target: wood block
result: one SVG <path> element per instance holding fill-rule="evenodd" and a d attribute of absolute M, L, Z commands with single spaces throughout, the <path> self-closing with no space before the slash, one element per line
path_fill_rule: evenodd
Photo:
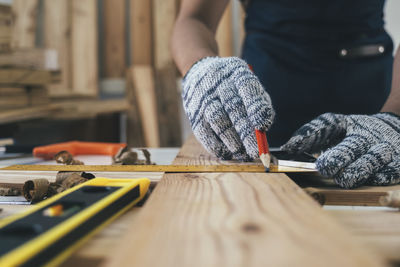
<path fill-rule="evenodd" d="M 58 57 L 57 51 L 52 49 L 37 49 L 20 49 L 14 50 L 9 53 L 0 53 L 0 67 L 9 67 L 30 68 L 46 70 L 59 70 Z"/>
<path fill-rule="evenodd" d="M 71 40 L 71 61 L 72 89 L 73 93 L 78 93 L 84 95 L 96 96 L 98 93 L 98 63 L 97 59 L 98 55 L 97 22 L 97 0 L 71 0 L 72 8 L 71 21 L 72 19 Z"/>
<path fill-rule="evenodd" d="M 21 48 L 31 48 L 35 47 L 36 36 L 37 18 L 38 6 L 39 0 L 28 0 L 30 1 L 22 0 L 13 0 L 12 4 L 13 20 L 12 45 L 11 43 L 12 49 Z"/>
<path fill-rule="evenodd" d="M 153 30 L 152 29 L 152 1 L 134 0 L 130 0 L 130 22 L 131 64 L 136 65 L 134 64 L 153 65 L 152 48 L 153 48 L 152 37 Z"/>
<path fill-rule="evenodd" d="M 156 90 L 158 98 L 159 128 L 160 126 L 160 142 L 161 146 L 178 146 L 182 143 L 181 136 L 181 127 L 179 114 L 180 96 L 177 86 L 177 71 L 170 52 L 169 45 L 169 41 L 173 28 L 177 11 L 176 1 L 153 0 L 153 12 L 154 38 L 154 62 L 156 82 Z"/>
<path fill-rule="evenodd" d="M 385 266 L 382 258 L 372 252 L 353 238 L 294 183 L 284 174 L 214 173 L 210 174 L 165 174 L 157 186 L 120 244 L 112 254 L 112 258 L 107 266 L 130 266 L 133 260 L 137 266 Z M 185 153 L 181 152 L 174 164 L 182 163 Z M 199 153 L 197 164 L 208 164 Z M 201 150 L 201 146 L 197 143 L 196 147 Z"/>
<path fill-rule="evenodd" d="M 103 53 L 104 63 L 104 77 L 109 78 L 124 77 L 126 68 L 125 60 L 126 56 L 125 52 L 126 48 L 125 44 L 126 40 L 125 36 L 126 32 L 125 21 L 126 16 L 125 15 L 125 0 L 103 0 L 103 9 L 104 41 L 104 49 Z"/>
<path fill-rule="evenodd" d="M 147 147 L 159 147 L 159 133 L 158 124 L 157 105 L 155 92 L 154 79 L 154 75 L 153 70 L 151 66 L 141 65 L 135 65 L 130 68 L 131 75 L 133 88 L 135 91 L 135 103 L 130 103 L 133 105 L 137 105 L 141 119 L 141 124 L 146 148 Z"/>
<path fill-rule="evenodd" d="M 49 94 L 53 96 L 68 95 L 72 93 L 71 54 L 71 20 L 72 4 L 70 0 L 44 0 L 44 44 L 46 48 L 56 50 L 58 55 L 59 67 L 61 71 L 61 78 L 60 82 L 48 86 L 49 90 Z"/>

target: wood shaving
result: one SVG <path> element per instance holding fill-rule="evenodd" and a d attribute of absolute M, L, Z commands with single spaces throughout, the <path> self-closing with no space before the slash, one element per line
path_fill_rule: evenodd
<path fill-rule="evenodd" d="M 68 151 L 59 151 L 54 157 L 54 158 L 58 164 L 59 163 L 67 165 L 83 165 L 85 164 L 81 161 L 77 160 L 76 161 L 73 157 Z"/>
<path fill-rule="evenodd" d="M 138 150 L 138 152 L 134 151 L 127 147 L 126 147 L 119 149 L 119 150 L 112 158 L 113 165 L 154 165 L 156 164 L 151 162 L 151 156 L 150 152 L 146 149 L 142 149 Z M 140 159 L 138 153 L 139 151 L 141 151 L 144 157 L 144 159 Z"/>

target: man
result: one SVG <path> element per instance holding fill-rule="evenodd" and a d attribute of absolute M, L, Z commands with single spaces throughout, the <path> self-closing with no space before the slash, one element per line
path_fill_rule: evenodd
<path fill-rule="evenodd" d="M 243 51 L 243 58 L 218 58 L 218 48 L 214 37 L 220 18 L 230 0 L 183 0 L 172 38 L 172 50 L 176 64 L 183 75 L 183 96 L 184 107 L 196 136 L 209 152 L 223 159 L 251 160 L 257 157 L 257 146 L 254 134 L 254 128 L 268 131 L 269 141 L 272 146 L 282 145 L 296 129 L 305 123 L 282 148 L 294 152 L 318 152 L 329 149 L 318 158 L 316 165 L 321 174 L 333 177 L 340 186 L 350 188 L 368 183 L 382 185 L 398 183 L 400 179 L 400 79 L 400 52 L 396 53 L 394 65 L 392 56 L 393 46 L 390 36 L 384 30 L 383 12 L 384 0 L 336 0 L 332 1 L 310 0 L 249 0 L 246 7 L 246 35 Z M 254 67 L 254 74 L 249 70 L 247 63 Z"/>

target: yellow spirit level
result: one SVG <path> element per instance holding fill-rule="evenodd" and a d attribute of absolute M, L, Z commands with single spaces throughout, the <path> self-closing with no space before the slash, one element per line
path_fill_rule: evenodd
<path fill-rule="evenodd" d="M 87 240 L 97 231 L 141 200 L 147 192 L 150 182 L 148 178 L 136 179 L 117 179 L 95 178 L 72 188 L 41 202 L 25 212 L 0 221 L 0 266 L 40 266 L 44 265 L 51 266 L 58 265 L 64 260 L 77 248 Z"/>

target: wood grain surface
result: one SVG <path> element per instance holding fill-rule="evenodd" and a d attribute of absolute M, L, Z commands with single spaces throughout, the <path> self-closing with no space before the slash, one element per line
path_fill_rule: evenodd
<path fill-rule="evenodd" d="M 400 263 L 400 216 L 400 212 L 396 211 L 379 211 L 353 210 L 349 211 L 339 210 L 329 210 L 328 213 L 332 216 L 351 232 L 353 236 L 373 249 L 390 261 Z"/>
<path fill-rule="evenodd" d="M 357 242 L 353 238 L 294 183 L 285 174 L 214 173 L 210 174 L 165 174 L 159 183 L 120 244 L 115 249 L 107 266 L 181 266 L 383 266 L 382 259 Z M 201 146 L 191 139 L 184 147 L 174 163 L 192 162 L 209 164 L 216 161 L 201 153 Z M 198 160 L 191 154 L 198 152 Z M 189 151 L 187 162 L 185 152 Z"/>

